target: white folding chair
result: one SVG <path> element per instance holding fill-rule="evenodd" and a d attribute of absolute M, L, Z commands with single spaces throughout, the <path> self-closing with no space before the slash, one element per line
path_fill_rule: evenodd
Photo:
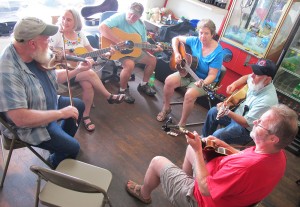
<path fill-rule="evenodd" d="M 107 205 L 112 206 L 107 194 L 107 191 L 112 179 L 112 173 L 108 170 L 73 159 L 64 159 L 55 170 L 45 168 L 34 165 L 30 167 L 31 171 L 38 175 L 35 205 L 36 207 L 39 205 L 39 201 L 43 204 L 47 206 L 80 207 L 85 206 L 91 207 L 96 206 L 103 206 Z M 46 183 L 41 191 L 41 182 L 42 178 Z"/>

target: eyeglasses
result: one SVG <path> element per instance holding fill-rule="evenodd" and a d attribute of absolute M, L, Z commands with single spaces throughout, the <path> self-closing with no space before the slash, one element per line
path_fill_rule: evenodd
<path fill-rule="evenodd" d="M 268 134 L 272 134 L 271 130 L 270 130 L 265 127 L 264 127 L 260 124 L 261 122 L 261 120 L 259 119 L 255 121 L 254 124 L 255 125 L 259 127 L 260 127 L 268 132 Z"/>

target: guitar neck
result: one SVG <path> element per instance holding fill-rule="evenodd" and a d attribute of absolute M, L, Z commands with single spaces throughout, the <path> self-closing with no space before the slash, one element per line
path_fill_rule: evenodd
<path fill-rule="evenodd" d="M 134 47 L 140 48 L 143 49 L 156 49 L 157 47 L 157 45 L 145 43 L 134 43 Z M 160 47 L 164 50 L 169 50 L 170 48 L 171 47 L 167 46 L 160 45 Z"/>
<path fill-rule="evenodd" d="M 110 51 L 112 49 L 110 48 L 102 48 L 104 49 L 97 50 L 92 52 L 86 53 L 79 55 L 79 57 L 84 57 L 82 58 L 90 57 L 95 58 L 93 57 L 98 57 Z"/>
<path fill-rule="evenodd" d="M 224 101 L 224 97 L 221 96 L 216 93 L 216 90 L 218 90 L 213 88 L 210 86 L 204 85 L 202 86 L 205 91 L 206 91 L 209 96 L 211 96 L 215 97 L 220 100 L 223 101 Z M 200 79 L 190 67 L 186 64 L 184 67 L 185 70 L 197 81 L 201 80 Z"/>

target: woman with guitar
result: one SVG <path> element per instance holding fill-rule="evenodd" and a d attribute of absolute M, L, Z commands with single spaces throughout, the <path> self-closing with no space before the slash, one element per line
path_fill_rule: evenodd
<path fill-rule="evenodd" d="M 212 20 L 208 19 L 203 19 L 198 23 L 197 28 L 199 35 L 198 37 L 177 36 L 172 39 L 173 55 L 170 64 L 171 67 L 173 62 L 176 68 L 171 68 L 179 71 L 168 76 L 165 80 L 163 106 L 161 112 L 156 116 L 157 120 L 161 122 L 165 120 L 167 116 L 171 111 L 170 100 L 174 93 L 174 90 L 178 87 L 187 87 L 187 90 L 185 94 L 181 118 L 178 124 L 180 126 L 184 126 L 192 110 L 194 103 L 198 97 L 205 95 L 206 93 L 202 86 L 211 84 L 218 81 L 218 79 L 221 69 L 223 58 L 221 45 L 215 40 L 213 38 L 216 33 L 216 27 Z M 194 78 L 189 75 L 186 69 L 186 66 L 194 68 L 197 77 Z M 181 48 L 184 43 L 191 48 L 191 55 L 185 53 L 185 50 Z M 199 78 L 198 82 L 195 78 Z"/>
<path fill-rule="evenodd" d="M 88 40 L 84 34 L 81 30 L 82 24 L 79 13 L 74 9 L 67 9 L 61 17 L 58 23 L 60 27 L 60 29 L 57 34 L 50 38 L 50 46 L 54 48 L 64 48 L 68 54 L 73 55 L 79 55 L 75 53 L 80 49 L 84 50 L 79 53 L 84 53 L 91 52 L 95 50 L 90 44 Z M 94 97 L 95 92 L 99 93 L 105 96 L 109 104 L 118 104 L 124 101 L 124 95 L 114 95 L 107 91 L 99 77 L 96 72 L 91 69 L 87 71 L 80 71 L 72 80 L 71 78 L 71 83 L 77 82 L 81 85 L 82 89 L 82 99 L 85 104 L 85 110 L 83 114 L 83 123 L 87 131 L 94 131 L 95 127 L 94 123 L 90 120 L 90 112 Z M 109 53 L 105 55 L 111 55 Z"/>
<path fill-rule="evenodd" d="M 254 126 L 253 121 L 257 119 L 272 106 L 278 103 L 277 93 L 272 81 L 275 75 L 277 68 L 273 61 L 265 59 L 260 59 L 255 65 L 251 65 L 253 73 L 248 75 L 243 76 L 231 84 L 227 88 L 227 93 L 232 94 L 228 99 L 223 102 L 219 103 L 216 107 L 212 107 L 208 112 L 205 123 L 202 129 L 202 135 L 205 137 L 212 135 L 230 144 L 234 144 L 245 145 L 251 141 L 250 132 Z M 235 110 L 231 110 L 230 105 L 231 101 L 235 96 L 235 94 L 240 94 L 233 92 L 245 85 L 249 86 L 245 95 L 245 99 Z M 224 126 L 218 130 L 218 125 Z"/>

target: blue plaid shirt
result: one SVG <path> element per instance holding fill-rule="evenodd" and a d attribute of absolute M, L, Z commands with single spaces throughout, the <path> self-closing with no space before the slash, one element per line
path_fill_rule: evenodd
<path fill-rule="evenodd" d="M 47 110 L 46 99 L 44 92 L 39 80 L 29 69 L 17 53 L 13 45 L 11 44 L 6 48 L 5 48 L 0 56 L 0 112 L 6 112 L 13 109 L 17 109 L 22 108 L 38 110 Z M 33 145 L 37 145 L 44 141 L 50 140 L 50 136 L 46 128 L 47 125 L 43 125 L 35 128 L 19 128 L 7 117 L 9 124 L 15 129 L 21 140 Z M 50 70 L 46 73 L 56 90 L 58 87 L 55 70 Z M 8 130 L 4 130 L 3 126 L 1 124 L 0 126 L 2 133 L 11 139 L 12 135 Z"/>

